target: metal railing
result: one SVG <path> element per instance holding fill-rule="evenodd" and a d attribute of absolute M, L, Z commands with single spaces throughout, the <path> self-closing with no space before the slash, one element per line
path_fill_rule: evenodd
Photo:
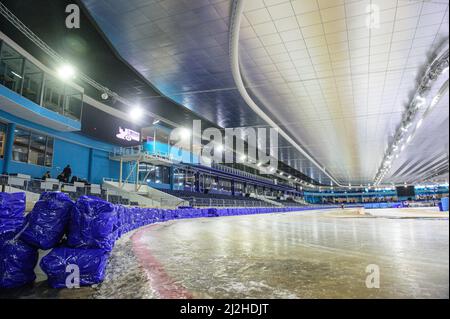
<path fill-rule="evenodd" d="M 248 200 L 226 199 L 202 198 L 191 197 L 187 198 L 186 196 L 185 200 L 189 201 L 191 207 L 197 207 L 273 207 L 275 206 L 262 201 L 252 200 Z"/>
<path fill-rule="evenodd" d="M 237 169 L 231 167 L 216 163 L 212 163 L 211 167 L 220 170 L 224 172 L 233 174 L 239 176 L 248 178 L 252 178 L 258 180 L 269 183 L 275 182 L 271 179 L 267 178 L 254 174 Z"/>

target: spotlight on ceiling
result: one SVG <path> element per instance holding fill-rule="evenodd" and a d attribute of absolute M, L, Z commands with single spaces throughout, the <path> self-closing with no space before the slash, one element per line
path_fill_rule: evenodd
<path fill-rule="evenodd" d="M 144 112 L 142 108 L 138 107 L 134 107 L 129 113 L 129 118 L 130 116 L 131 120 L 136 121 L 140 119 L 141 119 L 144 114 Z"/>
<path fill-rule="evenodd" d="M 417 124 L 416 129 L 418 129 L 422 126 L 423 122 L 423 117 L 422 120 L 421 118 Z"/>
<path fill-rule="evenodd" d="M 161 121 L 159 119 L 155 119 L 152 124 L 155 125 L 159 124 Z"/>
<path fill-rule="evenodd" d="M 68 64 L 64 64 L 66 65 L 62 65 L 57 71 L 59 77 L 63 80 L 70 80 L 74 78 L 75 78 L 76 71 L 74 67 Z"/>
<path fill-rule="evenodd" d="M 187 128 L 181 128 L 180 133 L 183 138 L 187 139 L 191 137 L 191 130 Z"/>
<path fill-rule="evenodd" d="M 417 101 L 416 105 L 418 109 L 419 107 L 419 109 L 423 107 L 423 105 L 424 107 L 426 103 L 426 99 L 421 96 L 417 96 L 416 101 Z"/>
<path fill-rule="evenodd" d="M 109 97 L 109 96 L 105 91 L 101 96 L 101 97 L 103 100 L 107 100 Z"/>
<path fill-rule="evenodd" d="M 224 146 L 221 144 L 219 144 L 216 146 L 216 150 L 221 153 L 222 152 L 224 151 Z"/>

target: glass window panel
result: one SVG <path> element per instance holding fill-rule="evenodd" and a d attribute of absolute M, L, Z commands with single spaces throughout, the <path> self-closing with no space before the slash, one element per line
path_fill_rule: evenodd
<path fill-rule="evenodd" d="M 60 114 L 63 114 L 64 96 L 64 84 L 59 80 L 53 77 L 47 75 L 45 79 L 44 90 L 43 107 L 44 107 Z"/>
<path fill-rule="evenodd" d="M 45 166 L 52 167 L 53 165 L 53 157 L 54 143 L 54 139 L 50 137 L 47 137 L 47 145 L 45 157 Z"/>
<path fill-rule="evenodd" d="M 0 158 L 3 158 L 4 156 L 4 148 L 6 140 L 6 129 L 4 125 L 0 124 Z"/>
<path fill-rule="evenodd" d="M 76 120 L 80 120 L 81 118 L 82 102 L 82 95 L 79 91 L 69 86 L 65 86 L 65 91 L 64 114 L 64 115 L 68 117 L 72 118 Z"/>
<path fill-rule="evenodd" d="M 41 135 L 36 134 L 32 133 L 34 134 L 31 134 L 31 140 L 29 156 L 28 162 L 31 164 L 39 165 L 44 167 L 45 161 L 46 141 L 46 137 Z"/>
<path fill-rule="evenodd" d="M 4 43 L 1 44 L 0 65 L 0 83 L 11 90 L 20 93 L 22 81 L 22 71 L 24 60 L 20 54 Z"/>
<path fill-rule="evenodd" d="M 15 130 L 15 136 L 13 148 L 13 160 L 15 161 L 27 163 L 28 161 L 28 156 L 30 137 L 30 132 L 25 131 L 20 129 L 16 129 L 18 130 Z"/>
<path fill-rule="evenodd" d="M 26 61 L 25 63 L 24 74 L 23 78 L 24 82 L 22 91 L 22 95 L 28 99 L 40 105 L 40 95 L 43 79 L 43 73 L 40 69 L 30 62 Z"/>

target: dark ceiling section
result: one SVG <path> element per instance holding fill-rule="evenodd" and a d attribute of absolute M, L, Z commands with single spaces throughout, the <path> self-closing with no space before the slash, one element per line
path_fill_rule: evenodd
<path fill-rule="evenodd" d="M 229 127 L 267 126 L 244 102 L 235 87 L 230 68 L 227 48 L 228 30 L 226 24 L 219 28 L 213 20 L 198 29 L 192 18 L 197 14 L 198 21 L 208 19 L 216 13 L 196 2 L 187 1 L 191 16 L 180 17 L 175 25 L 161 18 L 154 24 L 141 28 L 144 37 L 155 37 L 141 41 L 132 40 L 140 35 L 130 31 L 124 23 L 140 23 L 125 13 L 142 5 L 148 9 L 137 16 L 146 15 L 150 18 L 157 13 L 158 4 L 154 1 L 101 1 L 47 0 L 2 0 L 3 4 L 40 38 L 83 73 L 127 99 L 141 105 L 153 113 L 185 126 L 191 126 L 194 119 L 201 119 L 203 129 L 210 127 Z M 280 137 L 280 168 L 293 176 L 308 179 L 304 174 L 323 184 L 329 184 L 329 180 L 284 139 Z M 0 16 L 0 30 L 47 66 L 53 69 L 58 67 L 55 62 L 29 40 L 10 23 Z M 161 53 L 159 44 L 174 40 L 178 60 L 174 62 L 176 67 L 182 67 L 181 72 L 164 74 L 164 69 L 168 67 L 167 63 L 155 63 L 167 57 L 157 55 Z M 80 29 L 69 29 L 65 27 L 66 14 L 66 6 L 75 2 L 82 8 Z M 85 133 L 99 138 L 99 126 L 94 123 L 100 119 L 98 112 L 91 112 L 96 118 L 90 121 Z M 102 102 L 123 111 L 130 107 L 110 99 Z M 91 97 L 100 100 L 100 92 L 85 84 L 81 83 Z M 156 62 L 145 72 L 135 70 L 135 65 Z M 190 38 L 176 37 L 180 30 L 193 29 Z M 198 49 L 197 41 L 205 41 L 214 46 L 207 50 Z M 151 74 L 162 74 L 151 83 L 143 77 Z M 127 54 L 136 50 L 142 54 L 135 58 Z M 101 133 L 111 137 L 112 132 L 101 129 Z M 219 8 L 226 17 L 228 7 Z M 212 33 L 213 38 L 205 36 Z M 84 6 L 88 5 L 89 12 Z"/>
<path fill-rule="evenodd" d="M 81 0 L 93 19 L 120 55 L 125 60 L 162 92 L 171 99 L 222 127 L 236 127 L 264 125 L 264 121 L 251 110 L 242 98 L 236 88 L 231 71 L 228 43 L 229 39 L 228 26 L 229 15 L 232 1 L 178 0 L 157 1 L 153 0 L 107 0 Z"/>
<path fill-rule="evenodd" d="M 136 103 L 156 114 L 182 125 L 191 125 L 193 119 L 200 119 L 205 120 L 182 106 L 176 104 L 165 97 L 163 97 L 118 57 L 86 14 L 81 10 L 81 29 L 68 29 L 65 25 L 66 14 L 65 10 L 67 5 L 74 3 L 74 0 L 2 0 L 3 4 L 11 11 L 28 27 L 45 42 L 73 65 L 78 70 L 127 99 Z M 47 66 L 53 69 L 58 67 L 55 62 L 29 40 L 10 23 L 0 16 L 1 31 L 11 38 Z M 128 107 L 116 101 L 107 100 L 102 102 L 118 109 L 126 111 Z M 101 93 L 88 85 L 84 85 L 87 94 L 97 99 Z M 210 126 L 214 125 L 209 122 Z"/>

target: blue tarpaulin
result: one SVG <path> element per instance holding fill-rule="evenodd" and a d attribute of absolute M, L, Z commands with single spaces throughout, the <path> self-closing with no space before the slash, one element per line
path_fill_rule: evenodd
<path fill-rule="evenodd" d="M 105 275 L 105 269 L 108 261 L 109 253 L 101 249 L 82 249 L 60 248 L 55 248 L 46 256 L 41 260 L 40 265 L 43 271 L 47 274 L 49 285 L 53 288 L 68 288 L 68 284 L 73 285 L 88 286 L 102 282 Z"/>
<path fill-rule="evenodd" d="M 0 244 L 0 288 L 16 288 L 33 282 L 36 278 L 34 270 L 38 260 L 38 251 L 33 247 L 19 240 L 10 240 Z"/>
<path fill-rule="evenodd" d="M 54 247 L 59 244 L 66 230 L 70 215 L 71 210 L 74 205 L 73 202 L 67 194 L 58 192 L 54 192 L 50 193 L 45 193 L 41 195 L 39 200 L 35 205 L 32 211 L 27 215 L 26 224 L 20 238 L 21 239 L 31 245 L 43 250 L 47 250 Z"/>
<path fill-rule="evenodd" d="M 103 249 L 107 251 L 111 251 L 117 238 L 117 228 L 118 222 L 116 206 L 99 198 L 87 196 L 80 197 L 72 210 L 69 225 L 69 229 L 67 245 L 72 248 L 95 249 Z"/>
<path fill-rule="evenodd" d="M 25 209 L 26 197 L 25 193 L 0 193 L 0 244 L 15 237 L 16 235 L 22 227 L 25 219 L 24 215 Z"/>

